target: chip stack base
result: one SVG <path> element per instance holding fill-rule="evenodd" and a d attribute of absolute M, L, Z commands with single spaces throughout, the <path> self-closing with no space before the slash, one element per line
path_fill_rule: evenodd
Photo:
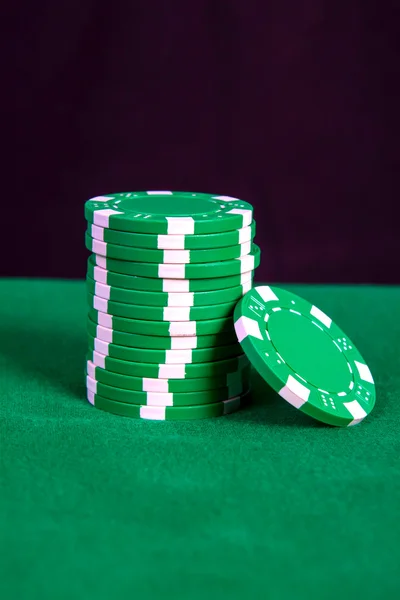
<path fill-rule="evenodd" d="M 87 280 L 88 304 L 88 353 L 86 367 L 87 401 L 97 408 L 118 415 L 150 420 L 177 420 L 210 418 L 230 414 L 250 401 L 250 364 L 236 337 L 233 321 L 234 308 L 242 296 L 251 289 L 254 271 L 260 263 L 260 250 L 254 243 L 256 226 L 251 205 L 238 199 L 204 194 L 168 192 L 132 192 L 94 198 L 85 203 L 85 213 L 88 223 L 86 246 L 92 253 L 88 261 Z"/>

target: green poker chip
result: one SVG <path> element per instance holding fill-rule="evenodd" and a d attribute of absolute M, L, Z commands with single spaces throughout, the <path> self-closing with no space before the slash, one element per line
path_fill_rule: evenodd
<path fill-rule="evenodd" d="M 220 334 L 185 337 L 176 337 L 148 335 L 142 335 L 134 333 L 128 333 L 107 328 L 97 324 L 88 317 L 87 329 L 91 336 L 107 342 L 121 346 L 140 348 L 147 349 L 164 350 L 208 349 L 221 346 L 238 344 L 232 321 L 232 325 L 230 330 Z"/>
<path fill-rule="evenodd" d="M 148 393 L 160 393 L 167 394 L 201 392 L 225 388 L 229 388 L 232 392 L 232 397 L 236 394 L 238 390 L 243 388 L 249 383 L 251 374 L 251 366 L 247 364 L 238 369 L 231 372 L 220 375 L 197 378 L 183 379 L 166 379 L 129 376 L 108 370 L 96 365 L 89 359 L 86 364 L 87 375 L 98 382 L 115 388 Z"/>
<path fill-rule="evenodd" d="M 101 383 L 87 375 L 86 380 L 87 390 L 97 395 L 119 402 L 123 402 L 129 404 L 135 404 L 153 406 L 189 406 L 210 404 L 225 401 L 238 396 L 249 391 L 249 381 L 240 380 L 235 387 L 223 387 L 218 389 L 184 393 L 154 392 L 150 392 L 136 391 L 118 388 Z"/>
<path fill-rule="evenodd" d="M 93 239 L 110 244 L 138 248 L 146 248 L 156 250 L 206 250 L 238 245 L 254 240 L 256 229 L 256 222 L 252 221 L 251 225 L 236 230 L 219 233 L 203 235 L 158 235 L 124 232 L 97 226 L 92 223 L 88 222 L 88 233 Z"/>
<path fill-rule="evenodd" d="M 233 321 L 232 316 L 220 319 L 216 319 L 197 321 L 180 321 L 170 322 L 152 321 L 119 317 L 112 315 L 93 309 L 89 309 L 89 318 L 97 324 L 112 330 L 149 336 L 172 337 L 189 337 L 207 335 L 221 334 L 233 331 Z"/>
<path fill-rule="evenodd" d="M 116 402 L 87 390 L 87 400 L 95 407 L 107 412 L 122 416 L 133 418 L 149 420 L 187 420 L 209 418 L 213 418 L 230 414 L 238 410 L 249 401 L 250 393 L 245 394 L 225 401 L 209 404 L 190 406 L 156 406 L 129 404 L 121 402 Z"/>
<path fill-rule="evenodd" d="M 304 299 L 288 291 L 275 287 L 261 286 L 253 289 L 242 298 L 236 307 L 234 314 L 235 330 L 239 341 L 250 362 L 264 379 L 283 399 L 311 417 L 330 425 L 339 426 L 350 426 L 360 423 L 372 410 L 375 403 L 375 386 L 371 372 L 360 353 L 348 337 L 327 315 Z"/>
<path fill-rule="evenodd" d="M 197 235 L 230 231 L 248 226 L 252 223 L 253 210 L 251 205 L 241 200 L 231 197 L 200 193 L 163 191 L 142 191 L 111 194 L 90 199 L 85 204 L 85 217 L 90 223 L 105 228 L 136 233 L 141 233 L 179 235 Z"/>
<path fill-rule="evenodd" d="M 128 304 L 164 307 L 179 307 L 210 306 L 214 304 L 221 304 L 234 301 L 238 301 L 245 293 L 251 289 L 252 285 L 251 281 L 242 285 L 227 289 L 204 292 L 190 292 L 186 293 L 180 292 L 148 292 L 136 290 L 129 290 L 97 282 L 88 276 L 87 279 L 87 286 L 90 292 L 95 295 L 106 300 Z"/>
<path fill-rule="evenodd" d="M 198 279 L 165 279 L 135 276 L 112 272 L 98 266 L 97 267 L 95 258 L 92 254 L 88 260 L 88 268 L 87 273 L 89 277 L 99 283 L 118 288 L 141 291 L 172 293 L 192 293 L 222 290 L 247 284 L 253 280 L 253 272 L 252 270 L 233 276 Z"/>
<path fill-rule="evenodd" d="M 86 232 L 85 239 L 86 248 L 95 254 L 114 259 L 144 263 L 169 264 L 186 264 L 214 262 L 232 259 L 248 255 L 251 251 L 252 243 L 251 241 L 232 246 L 214 249 L 190 250 L 158 250 L 138 248 L 112 244 L 94 239 Z"/>
<path fill-rule="evenodd" d="M 88 281 L 88 298 L 89 306 L 94 309 L 111 315 L 132 319 L 141 319 L 151 321 L 165 321 L 169 322 L 180 321 L 196 321 L 226 318 L 233 315 L 233 310 L 239 298 L 226 303 L 207 306 L 183 307 L 164 307 L 127 304 L 104 299 L 93 294 L 94 290 Z"/>
<path fill-rule="evenodd" d="M 258 246 L 253 243 L 251 253 L 234 259 L 215 262 L 191 264 L 158 264 L 126 261 L 114 259 L 95 254 L 95 259 L 96 265 L 112 272 L 151 278 L 174 279 L 208 279 L 211 277 L 222 277 L 235 276 L 255 270 L 260 265 L 260 250 Z"/>
<path fill-rule="evenodd" d="M 127 361 L 160 364 L 184 364 L 201 363 L 221 360 L 238 356 L 243 354 L 240 344 L 237 343 L 230 345 L 219 346 L 214 348 L 192 349 L 164 350 L 160 350 L 128 347 L 118 345 L 101 340 L 88 333 L 88 344 L 90 349 L 98 352 L 103 355 Z"/>
<path fill-rule="evenodd" d="M 211 362 L 191 364 L 155 364 L 134 362 L 113 358 L 102 354 L 94 350 L 89 353 L 90 359 L 95 365 L 105 369 L 126 375 L 136 377 L 167 379 L 204 378 L 212 377 L 229 373 L 240 369 L 250 363 L 245 355 Z"/>

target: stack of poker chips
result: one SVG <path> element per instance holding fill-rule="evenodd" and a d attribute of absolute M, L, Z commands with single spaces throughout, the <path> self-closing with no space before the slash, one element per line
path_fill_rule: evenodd
<path fill-rule="evenodd" d="M 237 302 L 252 286 L 254 270 L 260 264 L 260 249 L 254 244 L 255 228 L 252 205 L 235 198 L 194 193 L 149 191 L 113 194 L 94 198 L 85 203 L 85 216 L 87 220 L 86 246 L 92 253 L 88 261 L 87 281 L 88 303 L 88 353 L 86 370 L 87 398 L 92 405 L 111 413 L 144 419 L 163 420 L 193 419 L 219 416 L 236 411 L 248 399 L 250 390 L 250 364 L 239 344 L 234 330 L 233 313 Z"/>

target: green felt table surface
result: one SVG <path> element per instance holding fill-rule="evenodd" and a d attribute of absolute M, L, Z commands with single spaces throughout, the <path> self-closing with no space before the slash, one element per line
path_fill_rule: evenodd
<path fill-rule="evenodd" d="M 84 282 L 0 280 L 0 377 L 1 537 L 0 595 L 4 600 L 139 599 L 167 598 L 274 599 L 399 598 L 400 589 L 400 288 L 343 286 L 284 286 L 307 298 L 337 321 L 358 346 L 373 373 L 377 387 L 377 404 L 372 414 L 357 427 L 342 429 L 320 425 L 269 393 L 259 376 L 254 376 L 253 405 L 238 413 L 217 419 L 182 422 L 137 421 L 100 412 L 86 402 L 83 376 L 86 345 L 86 295 Z"/>

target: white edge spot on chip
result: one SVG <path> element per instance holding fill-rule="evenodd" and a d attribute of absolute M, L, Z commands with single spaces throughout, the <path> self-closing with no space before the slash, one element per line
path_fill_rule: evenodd
<path fill-rule="evenodd" d="M 100 354 L 95 351 L 93 351 L 93 363 L 97 366 L 101 367 L 101 368 L 105 369 L 105 362 L 106 356 L 102 354 Z"/>
<path fill-rule="evenodd" d="M 259 325 L 257 321 L 246 316 L 241 316 L 234 324 L 235 330 L 239 343 L 244 339 L 249 336 L 254 337 L 261 340 L 263 339 Z"/>
<path fill-rule="evenodd" d="M 121 211 L 117 211 L 112 209 L 102 209 L 94 211 L 93 216 L 93 220 L 94 224 L 104 228 L 109 228 L 109 218 L 114 215 L 123 214 Z"/>
<path fill-rule="evenodd" d="M 168 293 L 168 300 L 167 302 L 169 307 L 192 307 L 194 303 L 194 292 L 189 292 L 187 293 Z"/>
<path fill-rule="evenodd" d="M 87 376 L 86 380 L 87 390 L 95 394 L 97 394 L 97 381 L 93 378 L 88 375 Z"/>
<path fill-rule="evenodd" d="M 243 227 L 245 228 L 241 228 L 238 230 L 239 234 L 238 238 L 239 244 L 243 244 L 251 241 L 251 234 L 252 232 L 251 227 Z"/>
<path fill-rule="evenodd" d="M 140 418 L 144 419 L 155 420 L 165 420 L 166 411 L 165 407 L 145 406 L 140 406 Z"/>
<path fill-rule="evenodd" d="M 248 254 L 249 255 L 242 256 L 236 259 L 240 261 L 241 263 L 241 273 L 242 273 L 254 270 L 255 259 L 254 255 Z"/>
<path fill-rule="evenodd" d="M 153 406 L 160 407 L 173 406 L 173 393 L 165 393 L 151 392 L 147 394 L 147 406 Z"/>
<path fill-rule="evenodd" d="M 171 195 L 174 193 L 171 191 L 147 191 L 146 193 L 149 195 Z"/>
<path fill-rule="evenodd" d="M 347 426 L 352 426 L 357 424 L 361 422 L 367 415 L 366 411 L 362 407 L 357 400 L 347 403 L 343 403 L 343 405 L 349 412 L 353 416 L 353 420 Z"/>
<path fill-rule="evenodd" d="M 108 304 L 107 300 L 104 299 L 97 296 L 93 296 L 93 307 L 97 310 L 104 313 L 108 313 Z"/>
<path fill-rule="evenodd" d="M 163 263 L 170 264 L 186 264 L 190 263 L 190 250 L 163 250 Z"/>
<path fill-rule="evenodd" d="M 244 209 L 232 209 L 227 213 L 233 214 L 237 214 L 242 215 L 242 228 L 245 227 L 249 226 L 252 222 L 252 210 Z"/>
<path fill-rule="evenodd" d="M 91 405 L 92 403 L 93 407 L 95 404 L 94 395 L 92 391 L 88 390 L 87 391 L 87 399 Z"/>
<path fill-rule="evenodd" d="M 107 261 L 106 257 L 102 256 L 96 254 L 95 256 L 96 264 L 104 270 L 107 270 Z"/>
<path fill-rule="evenodd" d="M 95 379 L 95 366 L 92 361 L 88 360 L 87 363 L 87 373 L 91 378 Z"/>
<path fill-rule="evenodd" d="M 95 338 L 94 342 L 94 346 L 95 350 L 101 354 L 108 356 L 109 354 L 109 345 L 106 341 L 96 338 Z"/>
<path fill-rule="evenodd" d="M 364 381 L 374 384 L 374 382 L 371 371 L 367 365 L 359 362 L 358 361 L 354 361 L 354 365 L 355 364 L 357 368 L 361 379 Z"/>
<path fill-rule="evenodd" d="M 172 307 L 168 306 L 163 308 L 163 320 L 166 321 L 176 322 L 177 321 L 190 321 L 190 315 L 191 307 Z"/>
<path fill-rule="evenodd" d="M 305 386 L 289 374 L 287 381 L 286 386 L 279 391 L 279 395 L 296 408 L 300 408 L 303 404 L 307 402 L 310 394 L 310 390 Z"/>
<path fill-rule="evenodd" d="M 273 291 L 271 287 L 269 286 L 260 286 L 255 288 L 255 290 L 265 303 L 273 301 L 278 301 L 279 299 Z"/>
<path fill-rule="evenodd" d="M 96 239 L 92 239 L 91 244 L 92 248 L 91 249 L 93 253 L 98 254 L 105 256 L 107 256 L 107 243 L 105 242 L 100 241 Z"/>
<path fill-rule="evenodd" d="M 330 328 L 332 323 L 332 319 L 328 317 L 325 313 L 313 305 L 309 313 L 325 325 L 325 326 L 328 330 Z"/>
<path fill-rule="evenodd" d="M 107 284 L 107 270 L 97 266 L 96 265 L 93 269 L 93 273 L 95 281 L 97 281 L 100 283 Z"/>
<path fill-rule="evenodd" d="M 113 329 L 113 324 L 112 315 L 106 314 L 105 312 L 99 311 L 97 315 L 98 324 L 109 329 Z"/>
<path fill-rule="evenodd" d="M 191 217 L 166 217 L 168 225 L 167 232 L 169 235 L 174 234 L 179 234 L 183 235 L 190 234 L 188 235 L 194 234 L 195 228 L 195 220 Z"/>
<path fill-rule="evenodd" d="M 246 294 L 246 293 L 252 289 L 252 281 L 250 280 L 242 284 L 242 295 Z"/>
<path fill-rule="evenodd" d="M 157 235 L 157 248 L 165 250 L 185 250 L 185 235 Z"/>
<path fill-rule="evenodd" d="M 101 283 L 96 281 L 95 284 L 95 295 L 107 299 L 105 300 L 110 300 L 111 287 L 109 285 Z"/>
<path fill-rule="evenodd" d="M 169 391 L 169 385 L 167 380 L 161 379 L 143 378 L 142 383 L 142 387 L 143 391 L 147 392 L 151 392 L 168 393 Z"/>
<path fill-rule="evenodd" d="M 91 226 L 91 236 L 101 241 L 104 241 L 104 228 L 102 227 L 97 226 L 93 224 Z"/>
<path fill-rule="evenodd" d="M 166 357 L 165 364 L 191 364 L 193 361 L 193 357 L 191 349 L 170 350 L 165 350 Z"/>
<path fill-rule="evenodd" d="M 175 364 L 177 365 L 159 364 L 159 378 L 164 379 L 185 379 L 186 364 Z"/>
<path fill-rule="evenodd" d="M 163 292 L 170 293 L 174 292 L 185 293 L 189 293 L 190 287 L 190 281 L 186 279 L 164 279 L 162 284 L 163 288 Z"/>
<path fill-rule="evenodd" d="M 191 337 L 196 336 L 196 321 L 185 321 L 183 322 L 171 322 L 169 328 L 169 336 L 176 336 Z"/>
<path fill-rule="evenodd" d="M 113 343 L 113 330 L 109 328 L 103 327 L 101 325 L 97 325 L 96 330 L 96 337 L 109 343 Z"/>
<path fill-rule="evenodd" d="M 185 264 L 179 265 L 181 264 L 159 264 L 158 269 L 158 278 L 175 279 L 185 279 Z"/>
<path fill-rule="evenodd" d="M 251 241 L 247 241 L 249 242 L 244 242 L 241 244 L 240 245 L 240 252 L 241 256 L 244 256 L 249 254 L 251 250 Z"/>
<path fill-rule="evenodd" d="M 196 349 L 198 345 L 198 339 L 196 335 L 191 337 L 171 337 L 171 349 L 173 350 L 192 349 Z"/>
<path fill-rule="evenodd" d="M 213 196 L 213 199 L 222 200 L 220 201 L 229 202 L 236 202 L 241 201 L 237 198 L 228 196 L 220 195 L 222 196 Z"/>

